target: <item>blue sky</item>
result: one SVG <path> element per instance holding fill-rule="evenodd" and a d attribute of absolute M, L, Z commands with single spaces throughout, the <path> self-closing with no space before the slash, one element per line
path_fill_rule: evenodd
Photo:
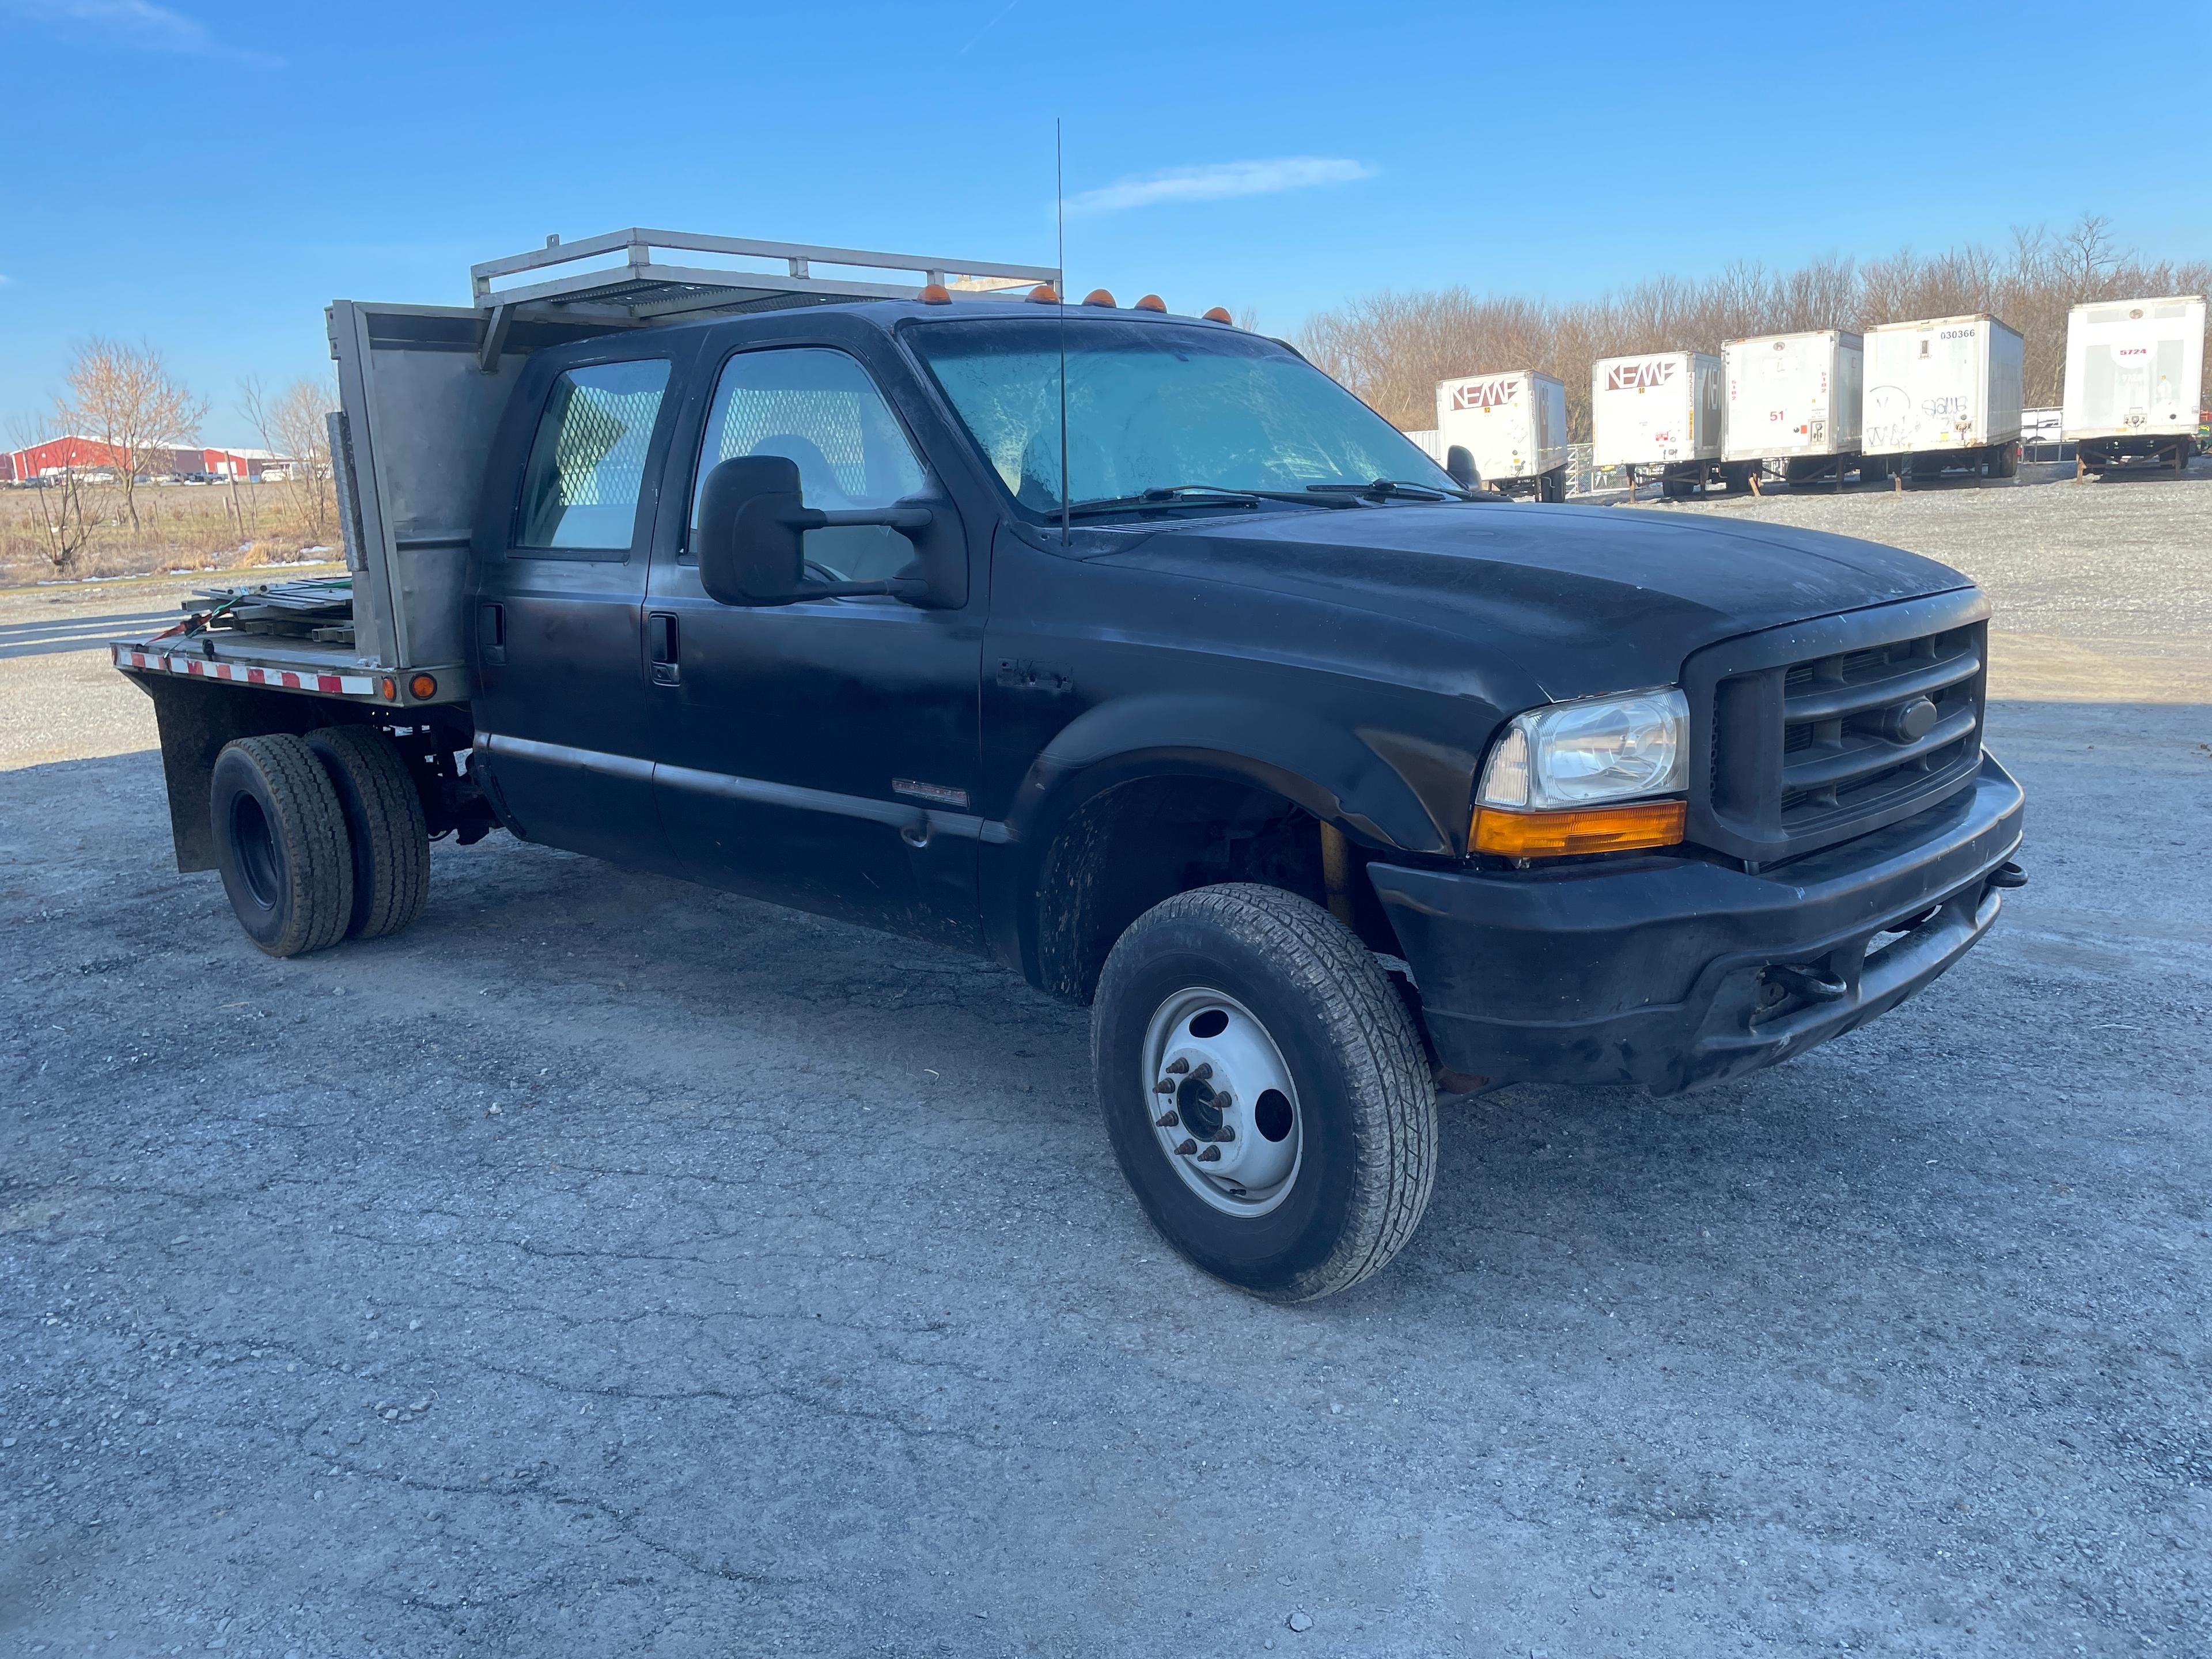
<path fill-rule="evenodd" d="M 2121 37 L 2084 36 L 2078 6 L 1647 5 L 1054 3 L 1042 0 L 841 0 L 837 5 L 417 3 L 299 7 L 191 0 L 0 0 L 0 419 L 46 405 L 75 340 L 96 331 L 150 340 L 213 405 L 209 441 L 248 441 L 234 397 L 241 374 L 279 383 L 324 368 L 321 308 L 333 296 L 462 304 L 471 261 L 629 224 L 1041 263 L 1053 259 L 1053 119 L 1064 117 L 1071 283 L 1164 295 L 1176 310 L 1251 307 L 1271 332 L 1359 292 L 1453 284 L 1549 296 L 1583 296 L 1654 273 L 2006 240 L 2010 226 L 2107 212 L 2123 244 L 2150 256 L 2212 252 L 2204 85 L 2212 9 L 2193 4 L 2142 17 Z"/>

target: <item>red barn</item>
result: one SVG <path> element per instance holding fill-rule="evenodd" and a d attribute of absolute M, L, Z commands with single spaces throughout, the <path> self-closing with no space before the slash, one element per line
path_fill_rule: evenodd
<path fill-rule="evenodd" d="M 10 475 L 15 479 L 27 481 L 66 470 L 120 469 L 117 452 L 101 441 L 80 434 L 66 434 L 11 453 L 8 456 Z"/>

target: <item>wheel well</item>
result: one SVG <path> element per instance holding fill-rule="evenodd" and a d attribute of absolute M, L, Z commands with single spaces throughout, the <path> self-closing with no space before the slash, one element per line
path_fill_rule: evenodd
<path fill-rule="evenodd" d="M 1309 811 L 1258 784 L 1200 775 L 1143 777 L 1115 785 L 1083 801 L 1061 824 L 1039 864 L 1035 890 L 1037 982 L 1053 994 L 1088 1004 L 1113 944 L 1139 915 L 1176 894 L 1225 882 L 1249 882 L 1286 890 L 1325 906 L 1328 901 L 1322 847 L 1322 822 Z M 1396 937 L 1363 872 L 1367 853 L 1350 842 L 1346 899 L 1354 931 L 1373 949 L 1397 954 Z"/>

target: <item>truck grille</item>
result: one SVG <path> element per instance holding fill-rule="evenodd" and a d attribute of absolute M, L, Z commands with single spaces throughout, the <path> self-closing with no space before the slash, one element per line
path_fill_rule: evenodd
<path fill-rule="evenodd" d="M 1780 802 L 1783 826 L 1788 830 L 1833 813 L 1875 811 L 1900 792 L 1912 792 L 1978 747 L 1982 660 L 1975 627 L 1801 662 L 1786 670 L 1784 683 L 1784 763 Z"/>
<path fill-rule="evenodd" d="M 1692 657 L 1685 674 L 1693 710 L 1705 714 L 1692 804 L 1691 838 L 1758 864 L 1770 864 L 1869 831 L 1918 811 L 1971 782 L 1980 769 L 1985 679 L 1986 610 L 1972 592 L 1838 617 L 1727 643 Z"/>

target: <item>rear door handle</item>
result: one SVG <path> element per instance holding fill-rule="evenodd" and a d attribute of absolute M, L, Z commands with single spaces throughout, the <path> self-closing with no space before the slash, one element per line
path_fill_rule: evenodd
<path fill-rule="evenodd" d="M 648 641 L 652 682 L 655 684 L 673 686 L 680 684 L 681 673 L 679 660 L 680 636 L 678 617 L 670 612 L 648 613 Z"/>
<path fill-rule="evenodd" d="M 488 665 L 499 665 L 505 664 L 506 627 L 503 604 L 485 601 L 479 607 L 479 641 L 482 660 Z"/>

